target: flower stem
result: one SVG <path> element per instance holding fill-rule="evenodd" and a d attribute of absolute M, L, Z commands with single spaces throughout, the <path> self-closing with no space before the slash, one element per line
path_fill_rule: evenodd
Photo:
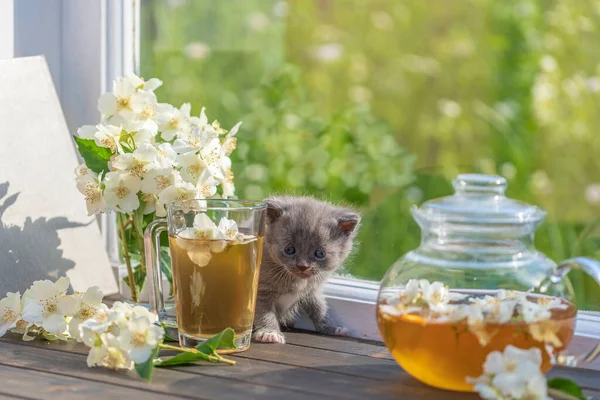
<path fill-rule="evenodd" d="M 143 210 L 144 206 L 142 202 L 140 208 L 134 212 L 132 217 L 133 227 L 136 232 L 136 239 L 139 251 L 140 257 L 140 268 L 144 271 L 146 271 L 145 247 L 144 244 L 143 219 Z"/>
<path fill-rule="evenodd" d="M 164 349 L 178 351 L 182 352 L 201 353 L 197 349 L 193 348 L 185 348 L 166 344 L 162 342 L 159 347 Z M 208 355 L 209 359 L 214 362 L 222 362 L 231 365 L 235 365 L 236 361 L 228 359 L 217 354 L 215 355 Z"/>
<path fill-rule="evenodd" d="M 125 260 L 126 265 L 128 274 L 128 280 L 130 289 L 132 296 L 132 300 L 137 303 L 138 301 L 138 297 L 137 290 L 135 284 L 133 271 L 130 258 L 125 230 L 125 216 L 121 213 L 117 213 L 117 224 L 120 235 L 123 248 L 123 256 Z"/>

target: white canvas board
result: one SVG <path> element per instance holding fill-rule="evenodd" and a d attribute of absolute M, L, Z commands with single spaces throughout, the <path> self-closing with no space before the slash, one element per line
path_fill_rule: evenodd
<path fill-rule="evenodd" d="M 98 286 L 106 294 L 115 294 L 118 289 L 95 216 L 88 216 L 83 196 L 77 190 L 74 178 L 74 170 L 79 163 L 74 143 L 65 121 L 46 61 L 42 56 L 0 60 L 0 298 L 8 292 L 23 291 L 35 280 L 46 279 L 56 280 L 59 276 L 68 276 L 75 291 L 83 291 L 91 286 Z"/>

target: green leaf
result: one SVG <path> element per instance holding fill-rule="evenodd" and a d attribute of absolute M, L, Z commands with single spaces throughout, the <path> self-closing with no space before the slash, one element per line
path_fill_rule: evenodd
<path fill-rule="evenodd" d="M 163 274 L 172 285 L 172 273 L 171 262 L 168 248 L 161 248 L 160 251 L 160 262 L 161 270 Z"/>
<path fill-rule="evenodd" d="M 587 400 L 581 388 L 574 382 L 568 379 L 564 378 L 555 378 L 548 380 L 548 389 L 554 389 L 558 391 L 562 392 L 581 400 Z"/>
<path fill-rule="evenodd" d="M 227 328 L 222 331 L 196 346 L 196 349 L 206 354 L 216 354 L 216 349 L 220 348 L 224 348 L 235 349 L 236 347 L 234 343 L 235 334 L 232 328 Z"/>
<path fill-rule="evenodd" d="M 157 355 L 159 351 L 158 345 L 153 351 L 147 361 L 141 364 L 135 364 L 135 369 L 139 376 L 143 379 L 149 382 L 151 381 L 154 365 L 154 360 Z"/>
<path fill-rule="evenodd" d="M 234 341 L 235 334 L 232 328 L 226 328 L 226 329 L 213 336 L 196 346 L 195 350 L 188 350 L 166 360 L 158 360 L 153 364 L 157 367 L 164 367 L 176 365 L 190 364 L 196 361 L 206 361 L 215 363 L 222 362 L 235 363 L 232 361 L 223 359 L 216 351 L 219 348 L 236 348 Z M 174 347 L 163 347 L 174 349 Z"/>
<path fill-rule="evenodd" d="M 43 336 L 46 340 L 53 341 L 59 340 L 59 337 L 53 334 L 46 332 L 45 333 L 44 331 Z"/>
<path fill-rule="evenodd" d="M 165 360 L 157 360 L 153 363 L 155 367 L 165 367 L 177 365 L 183 365 L 190 364 L 196 361 L 212 361 L 208 355 L 204 353 L 200 352 L 182 352 L 175 356 Z"/>
<path fill-rule="evenodd" d="M 84 139 L 77 137 L 73 137 L 76 143 L 80 154 L 84 160 L 87 167 L 97 173 L 108 171 L 108 162 L 112 154 L 110 149 L 98 146 L 93 139 Z"/>
<path fill-rule="evenodd" d="M 133 268 L 133 275 L 134 281 L 138 295 L 143 289 L 143 287 L 145 282 L 146 274 L 146 270 L 143 268 L 139 264 Z M 128 276 L 124 276 L 123 280 L 128 287 L 129 287 L 129 281 Z"/>

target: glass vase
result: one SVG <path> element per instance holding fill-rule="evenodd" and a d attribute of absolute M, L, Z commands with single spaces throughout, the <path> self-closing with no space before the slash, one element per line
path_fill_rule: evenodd
<path fill-rule="evenodd" d="M 121 300 L 132 304 L 148 307 L 151 289 L 147 274 L 144 246 L 143 233 L 147 225 L 153 221 L 156 217 L 154 213 L 143 215 L 137 212 L 130 213 L 116 213 L 116 221 L 119 252 L 118 280 L 119 286 L 119 292 Z M 163 280 L 163 287 L 170 289 L 164 291 L 163 296 L 167 312 L 171 310 L 175 314 L 170 258 L 167 235 L 165 233 L 164 242 L 160 247 L 160 263 Z"/>

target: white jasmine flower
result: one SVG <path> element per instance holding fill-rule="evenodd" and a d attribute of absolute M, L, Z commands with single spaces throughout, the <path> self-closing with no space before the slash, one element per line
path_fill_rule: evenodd
<path fill-rule="evenodd" d="M 506 323 L 511 320 L 514 313 L 515 308 L 518 304 L 516 299 L 510 299 L 503 301 L 496 297 L 488 296 L 481 298 L 471 298 L 470 302 L 475 304 L 480 307 L 483 313 L 486 314 L 486 318 L 496 323 Z"/>
<path fill-rule="evenodd" d="M 147 143 L 153 143 L 155 138 L 155 134 L 149 130 L 147 129 L 141 129 L 136 132 L 133 132 L 133 138 L 136 145 L 139 146 L 142 144 Z"/>
<path fill-rule="evenodd" d="M 88 125 L 80 127 L 77 132 L 79 136 L 84 139 L 93 139 L 98 146 L 110 149 L 111 153 L 122 153 L 122 148 L 120 142 L 120 138 L 122 130 L 121 126 L 107 125 L 101 125 L 92 126 Z"/>
<path fill-rule="evenodd" d="M 542 307 L 548 310 L 557 309 L 567 309 L 569 306 L 565 303 L 559 298 L 557 297 L 553 297 L 545 296 L 543 297 L 539 297 L 537 300 L 537 305 Z"/>
<path fill-rule="evenodd" d="M 119 77 L 113 81 L 113 88 L 112 92 L 104 93 L 100 98 L 98 102 L 98 110 L 105 116 L 111 116 L 115 114 L 120 114 L 130 118 L 132 114 L 131 98 L 139 89 L 146 91 L 152 92 L 163 84 L 159 79 L 153 78 L 146 82 L 132 73 L 128 73 L 123 77 Z"/>
<path fill-rule="evenodd" d="M 190 122 L 193 127 L 200 128 L 204 127 L 208 125 L 208 119 L 206 115 L 206 108 L 202 107 L 199 117 L 194 116 L 190 118 Z"/>
<path fill-rule="evenodd" d="M 148 172 L 144 177 L 141 184 L 141 188 L 142 192 L 152 194 L 158 194 L 168 187 L 174 185 L 180 184 L 182 180 L 181 176 L 179 172 L 170 168 L 155 169 Z"/>
<path fill-rule="evenodd" d="M 219 223 L 218 228 L 224 235 L 228 240 L 233 240 L 237 237 L 239 232 L 237 224 L 235 220 L 230 219 L 223 217 Z"/>
<path fill-rule="evenodd" d="M 72 337 L 78 341 L 81 341 L 79 326 L 81 323 L 90 319 L 94 319 L 100 322 L 107 322 L 108 318 L 108 307 L 102 303 L 103 294 L 98 287 L 94 286 L 89 288 L 85 293 L 77 293 L 73 295 L 76 302 L 75 310 L 72 318 L 69 323 L 69 332 Z"/>
<path fill-rule="evenodd" d="M 65 293 L 69 286 L 70 282 L 68 278 L 62 277 L 54 283 L 49 280 L 35 281 L 28 292 L 28 299 L 22 311 L 22 315 L 24 320 L 35 324 L 43 328 L 48 332 L 62 338 L 67 327 L 66 325 L 65 316 L 71 314 L 76 304 L 75 300 L 70 296 L 66 296 Z"/>
<path fill-rule="evenodd" d="M 118 171 L 131 173 L 130 174 L 135 177 L 142 178 L 148 171 L 156 167 L 158 154 L 156 148 L 152 145 L 148 143 L 143 143 L 137 147 L 137 149 L 132 153 L 123 154 L 118 156 L 111 162 L 111 166 Z"/>
<path fill-rule="evenodd" d="M 105 93 L 98 99 L 98 110 L 105 116 L 111 116 L 118 113 L 130 116 L 132 111 L 131 106 L 131 97 L 136 93 L 138 81 L 127 76 L 125 77 L 120 77 L 114 80 L 112 93 L 110 92 Z"/>
<path fill-rule="evenodd" d="M 218 165 L 221 154 L 221 143 L 218 138 L 214 138 L 207 143 L 206 146 L 201 149 L 200 153 L 205 162 L 210 165 Z"/>
<path fill-rule="evenodd" d="M 24 335 L 22 337 L 22 341 L 30 341 L 35 339 L 35 336 L 30 336 L 28 335 L 31 330 L 35 328 L 35 325 L 22 319 L 21 319 L 16 322 L 16 326 L 9 330 L 13 333 Z M 22 310 L 24 305 L 22 301 L 21 306 Z"/>
<path fill-rule="evenodd" d="M 175 151 L 170 143 L 161 143 L 157 148 L 157 152 L 159 159 L 159 165 L 162 167 L 172 166 L 176 166 L 177 164 L 176 162 L 177 152 Z"/>
<path fill-rule="evenodd" d="M 386 304 L 379 305 L 379 309 L 385 319 L 386 316 L 395 317 L 401 316 L 407 314 L 418 314 L 422 312 L 423 308 L 419 306 L 414 306 L 401 304 L 391 305 Z"/>
<path fill-rule="evenodd" d="M 82 322 L 77 326 L 78 332 L 76 337 L 79 342 L 83 342 L 87 347 L 93 347 L 101 345 L 102 341 L 101 335 L 110 331 L 115 325 L 108 317 L 111 314 L 107 313 L 107 318 L 94 319 L 95 318 L 88 319 Z"/>
<path fill-rule="evenodd" d="M 77 188 L 79 192 L 85 195 L 86 207 L 89 215 L 91 215 L 105 211 L 106 205 L 102 190 L 102 176 L 98 176 L 90 171 L 86 174 L 79 177 L 77 181 Z"/>
<path fill-rule="evenodd" d="M 76 178 L 77 181 L 81 180 L 86 181 L 92 178 L 96 178 L 98 174 L 97 174 L 93 171 L 89 169 L 85 163 L 81 163 L 75 170 Z"/>
<path fill-rule="evenodd" d="M 493 352 L 488 355 L 483 366 L 483 375 L 477 378 L 467 378 L 467 382 L 475 384 L 475 390 L 479 392 L 482 398 L 491 399 L 547 399 L 547 386 L 543 375 L 540 369 L 542 362 L 542 354 L 538 348 L 532 348 L 528 350 L 523 350 L 510 345 L 505 348 L 504 353 Z"/>
<path fill-rule="evenodd" d="M 200 267 L 203 267 L 209 264 L 209 263 L 212 258 L 211 249 L 211 245 L 207 244 L 208 243 L 203 243 L 203 244 L 195 246 L 193 250 L 188 250 L 187 254 L 191 261 L 196 265 Z"/>
<path fill-rule="evenodd" d="M 143 210 L 143 214 L 146 215 L 155 212 L 158 206 L 158 195 L 153 194 L 149 193 L 142 193 L 140 197 L 141 203 L 142 201 L 144 206 Z"/>
<path fill-rule="evenodd" d="M 153 324 L 145 316 L 134 316 L 129 322 L 126 329 L 122 329 L 119 336 L 120 348 L 128 352 L 129 358 L 136 363 L 142 363 L 148 360 L 154 350 L 162 339 L 164 333 L 163 329 Z"/>
<path fill-rule="evenodd" d="M 131 107 L 135 115 L 135 118 L 139 124 L 140 129 L 146 129 L 153 133 L 158 132 L 159 125 L 169 120 L 168 108 L 171 105 L 162 104 L 158 104 L 156 96 L 153 92 L 140 90 L 131 97 Z"/>
<path fill-rule="evenodd" d="M 551 316 L 551 312 L 545 307 L 533 302 L 528 301 L 521 303 L 520 310 L 523 316 L 525 322 L 530 323 L 549 319 Z"/>
<path fill-rule="evenodd" d="M 519 302 L 527 302 L 527 293 L 512 290 L 508 290 L 500 289 L 497 294 L 496 297 L 501 300 L 510 299 L 514 299 L 518 301 Z"/>
<path fill-rule="evenodd" d="M 227 238 L 226 233 L 222 230 L 204 213 L 200 213 L 195 216 L 193 225 L 194 229 L 193 233 L 193 237 L 197 239 L 201 239 L 210 241 L 209 246 L 209 250 L 215 254 L 224 250 L 227 244 L 225 240 Z M 206 259 L 206 255 L 195 254 L 193 257 L 198 261 L 201 259 Z M 207 249 L 204 246 L 198 249 L 194 249 L 195 252 L 205 253 Z M 222 226 L 226 226 L 231 228 L 231 224 L 225 221 Z M 206 262 L 206 265 L 210 261 L 210 257 Z"/>
<path fill-rule="evenodd" d="M 99 346 L 95 346 L 91 348 L 87 358 L 88 367 L 101 366 L 111 370 L 133 369 L 134 365 L 133 361 L 128 356 L 127 352 L 121 348 L 119 339 L 110 333 L 104 333 L 100 335 L 100 341 Z"/>
<path fill-rule="evenodd" d="M 161 132 L 161 135 L 164 140 L 170 141 L 177 137 L 180 137 L 184 131 L 189 131 L 190 127 L 189 123 L 190 117 L 191 106 L 189 103 L 185 103 L 178 109 L 169 105 L 165 109 L 166 118 L 158 125 Z"/>
<path fill-rule="evenodd" d="M 109 315 L 108 317 L 109 321 L 116 324 L 120 326 L 127 323 L 127 322 L 132 316 L 134 311 L 132 306 L 124 302 L 116 301 L 113 305 L 109 311 Z"/>
<path fill-rule="evenodd" d="M 429 306 L 429 308 L 435 311 L 438 307 L 442 308 L 442 306 L 453 300 L 460 300 L 466 296 L 456 293 L 450 292 L 448 287 L 441 282 L 434 282 L 430 284 L 426 281 L 420 281 L 421 290 L 423 294 L 423 298 Z"/>
<path fill-rule="evenodd" d="M 109 172 L 104 179 L 105 185 L 104 196 L 107 206 L 114 209 L 118 209 L 124 212 L 130 212 L 136 210 L 140 204 L 137 194 L 141 186 L 141 182 L 140 178 L 127 173 Z"/>
<path fill-rule="evenodd" d="M 219 182 L 215 180 L 210 170 L 208 169 L 203 170 L 199 177 L 197 181 L 197 187 L 200 198 L 209 198 L 215 195 L 217 191 L 217 186 Z"/>
<path fill-rule="evenodd" d="M 221 185 L 222 193 L 222 197 L 226 199 L 234 195 L 235 193 L 235 186 L 233 180 L 234 176 L 232 171 L 231 172 L 231 169 L 225 171 L 225 177 L 224 179 L 220 181 Z"/>
<path fill-rule="evenodd" d="M 197 183 L 203 171 L 205 171 L 208 167 L 208 165 L 199 154 L 189 153 L 178 157 L 178 161 L 181 167 L 181 176 L 183 180 L 190 183 L 195 184 Z"/>
<path fill-rule="evenodd" d="M 225 235 L 218 227 L 211 218 L 204 213 L 199 213 L 195 215 L 193 225 L 194 229 L 194 237 L 199 239 L 214 240 L 225 239 Z"/>
<path fill-rule="evenodd" d="M 558 335 L 561 327 L 561 323 L 557 321 L 550 319 L 543 320 L 528 324 L 529 332 L 534 340 L 551 346 L 556 349 L 562 347 L 563 343 Z"/>
<path fill-rule="evenodd" d="M 197 194 L 197 190 L 195 186 L 188 182 L 182 182 L 181 184 L 175 185 L 170 186 L 163 190 L 159 195 L 158 203 L 164 205 L 173 201 L 180 200 L 190 200 L 196 198 Z"/>
<path fill-rule="evenodd" d="M 21 318 L 21 299 L 19 291 L 16 293 L 8 292 L 6 296 L 0 302 L 0 337 L 2 337 L 8 330 L 16 327 L 18 322 Z"/>
<path fill-rule="evenodd" d="M 201 126 L 193 126 L 188 138 L 179 138 L 174 141 L 173 146 L 174 150 L 182 154 L 195 153 L 208 145 L 213 139 L 218 138 L 218 132 L 210 125 L 205 125 Z"/>
<path fill-rule="evenodd" d="M 467 320 L 468 327 L 470 332 L 474 334 L 478 341 L 481 346 L 484 347 L 488 345 L 494 335 L 487 330 L 486 325 L 485 317 L 483 312 L 483 308 L 479 305 L 475 303 L 464 307 L 464 314 Z"/>

